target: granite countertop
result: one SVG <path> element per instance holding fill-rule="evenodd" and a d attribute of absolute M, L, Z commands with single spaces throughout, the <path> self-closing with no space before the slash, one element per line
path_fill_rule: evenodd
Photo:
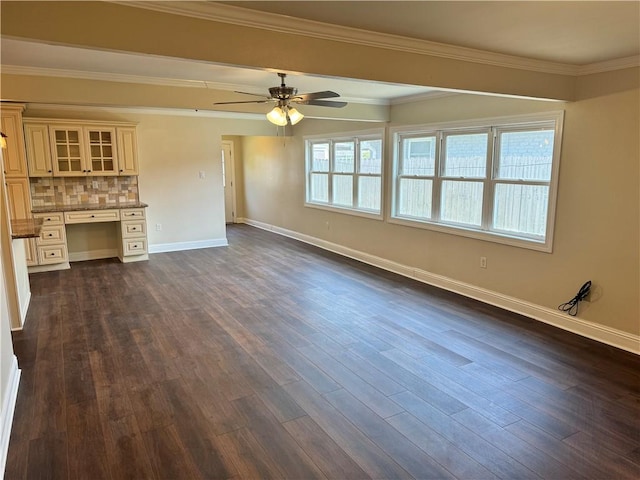
<path fill-rule="evenodd" d="M 21 219 L 19 220 L 11 220 L 11 235 L 12 239 L 30 238 L 34 238 L 39 237 L 43 223 L 43 219 Z"/>
<path fill-rule="evenodd" d="M 72 211 L 95 210 L 122 209 L 135 208 L 145 208 L 149 206 L 141 202 L 117 202 L 119 203 L 101 204 L 90 203 L 82 204 L 75 204 L 71 205 L 65 204 L 59 204 L 39 207 L 35 207 L 32 209 L 32 213 L 42 213 L 61 212 Z"/>

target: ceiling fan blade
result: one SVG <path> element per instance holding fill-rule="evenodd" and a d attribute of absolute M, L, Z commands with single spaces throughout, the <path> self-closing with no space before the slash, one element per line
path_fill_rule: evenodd
<path fill-rule="evenodd" d="M 264 100 L 243 101 L 222 102 L 214 102 L 213 105 L 222 105 L 241 104 L 262 104 L 267 103 L 271 101 L 270 99 L 266 99 Z"/>
<path fill-rule="evenodd" d="M 257 94 L 248 92 L 238 91 L 234 91 L 234 93 L 256 96 L 261 97 L 265 99 L 269 99 L 269 97 L 267 97 L 263 94 Z"/>
<path fill-rule="evenodd" d="M 305 105 L 311 105 L 328 107 L 339 108 L 345 107 L 347 104 L 347 102 L 339 102 L 320 100 L 309 100 L 303 101 L 293 100 L 294 103 Z"/>
<path fill-rule="evenodd" d="M 341 96 L 337 93 L 332 91 L 323 91 L 319 92 L 307 93 L 295 95 L 294 99 L 299 99 L 304 101 L 308 100 L 312 100 L 330 98 L 335 98 Z"/>

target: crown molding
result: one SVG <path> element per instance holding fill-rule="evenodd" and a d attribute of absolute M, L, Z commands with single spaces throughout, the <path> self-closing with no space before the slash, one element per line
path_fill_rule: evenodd
<path fill-rule="evenodd" d="M 49 111 L 92 112 L 102 112 L 119 114 L 124 113 L 151 115 L 182 116 L 195 117 L 235 119 L 265 121 L 265 114 L 253 113 L 234 112 L 211 110 L 179 109 L 171 108 L 103 106 L 93 105 L 82 105 L 54 104 L 33 102 L 27 104 L 27 108 L 44 112 Z"/>
<path fill-rule="evenodd" d="M 579 67 L 577 75 L 582 76 L 630 68 L 640 67 L 640 56 L 632 56 L 584 65 Z"/>
<path fill-rule="evenodd" d="M 400 51 L 502 67 L 513 68 L 564 75 L 577 75 L 579 66 L 527 58 L 400 36 L 329 24 L 310 20 L 263 12 L 212 2 L 179 2 L 133 1 L 129 2 L 115 1 L 114 3 L 166 13 L 267 30 L 280 33 L 284 33 Z"/>
<path fill-rule="evenodd" d="M 119 4 L 177 15 L 188 16 L 201 19 L 284 33 L 400 51 L 488 65 L 554 74 L 574 76 L 585 75 L 640 66 L 639 56 L 584 65 L 575 65 L 528 58 L 418 39 L 342 26 L 265 12 L 212 2 L 200 2 L 182 1 L 178 2 L 148 1 L 112 1 Z"/>
<path fill-rule="evenodd" d="M 215 88 L 213 83 L 202 81 L 149 77 L 134 75 L 109 73 L 103 72 L 93 72 L 74 70 L 8 65 L 2 65 L 2 74 L 37 76 L 46 76 L 92 80 L 107 81 L 129 83 L 139 83 L 163 86 L 203 88 Z"/>

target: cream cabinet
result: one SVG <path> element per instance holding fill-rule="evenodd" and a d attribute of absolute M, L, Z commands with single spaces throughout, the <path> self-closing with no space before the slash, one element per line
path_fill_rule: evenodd
<path fill-rule="evenodd" d="M 135 127 L 117 127 L 117 140 L 119 167 L 119 175 L 138 175 L 137 139 Z"/>
<path fill-rule="evenodd" d="M 45 176 L 65 177 L 70 176 L 97 176 L 138 175 L 136 127 L 132 125 L 70 120 L 28 119 L 24 122 L 26 153 L 29 169 L 29 175 L 34 177 Z"/>
<path fill-rule="evenodd" d="M 43 219 L 43 224 L 40 236 L 33 243 L 34 250 L 31 254 L 33 260 L 29 264 L 31 273 L 70 268 L 66 229 L 68 225 L 107 222 L 117 222 L 117 236 L 118 248 L 117 255 L 121 262 L 126 263 L 148 260 L 147 235 L 145 208 L 135 208 L 84 210 L 68 210 L 63 212 L 35 213 L 34 217 Z M 115 250 L 110 256 L 116 256 Z M 96 258 L 106 258 L 101 256 Z"/>
<path fill-rule="evenodd" d="M 0 109 L 1 115 L 1 130 L 6 136 L 7 147 L 3 153 L 4 162 L 3 166 L 5 178 L 22 177 L 27 177 L 27 167 L 25 159 L 24 136 L 22 122 L 22 112 L 24 108 L 24 104 L 2 104 Z"/>
<path fill-rule="evenodd" d="M 45 124 L 33 124 L 25 122 L 24 127 L 26 154 L 28 166 L 28 172 L 30 177 L 47 177 L 53 175 L 53 170 L 49 140 L 48 126 Z"/>
<path fill-rule="evenodd" d="M 119 250 L 119 258 L 124 263 L 148 259 L 147 237 L 145 211 L 142 207 L 138 209 L 130 209 L 122 210 L 119 231 L 121 239 L 121 244 Z"/>
<path fill-rule="evenodd" d="M 5 181 L 9 206 L 10 218 L 14 220 L 21 219 L 27 219 L 32 217 L 31 211 L 30 188 L 28 178 L 24 177 L 25 178 L 6 178 Z"/>
<path fill-rule="evenodd" d="M 34 218 L 43 218 L 43 224 L 39 238 L 35 239 L 36 249 L 37 265 L 44 266 L 62 264 L 68 264 L 68 255 L 66 237 L 63 215 L 60 211 L 53 213 L 48 213 L 34 214 Z"/>

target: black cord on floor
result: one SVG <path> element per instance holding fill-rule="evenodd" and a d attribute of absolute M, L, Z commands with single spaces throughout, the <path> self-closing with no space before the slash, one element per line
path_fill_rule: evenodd
<path fill-rule="evenodd" d="M 583 300 L 589 294 L 591 286 L 591 281 L 587 281 L 579 290 L 575 297 L 569 301 L 558 306 L 558 309 L 562 311 L 567 313 L 572 316 L 576 316 L 578 310 L 578 306 L 579 302 Z"/>

